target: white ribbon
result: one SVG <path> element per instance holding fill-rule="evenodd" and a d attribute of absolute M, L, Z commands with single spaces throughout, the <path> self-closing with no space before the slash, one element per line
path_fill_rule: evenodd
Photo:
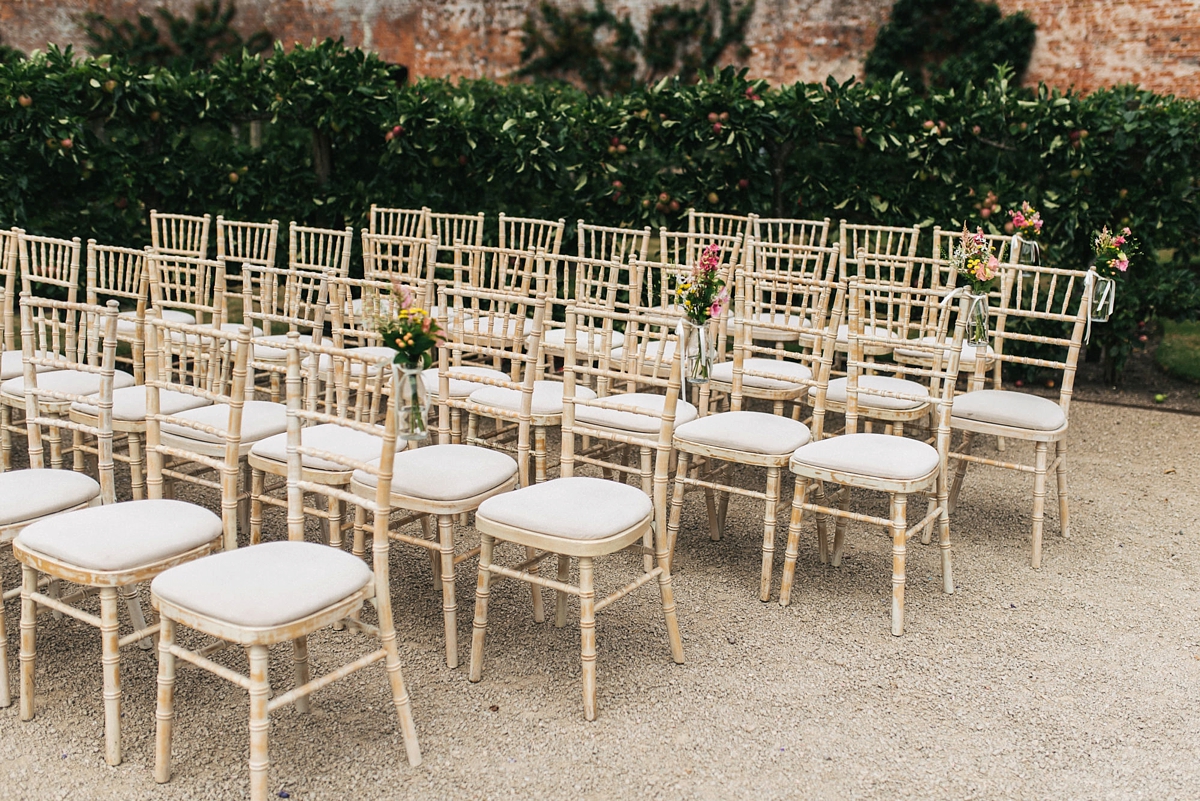
<path fill-rule="evenodd" d="M 944 307 L 948 305 L 951 300 L 964 294 L 970 294 L 968 291 L 968 287 L 966 285 L 957 287 L 947 294 L 939 304 L 940 307 Z"/>
<path fill-rule="evenodd" d="M 687 372 L 687 367 L 686 360 L 687 356 L 686 341 L 685 337 L 686 333 L 684 319 L 680 318 L 677 323 L 676 330 L 677 344 L 676 346 L 680 353 L 681 363 L 680 381 L 681 379 L 680 396 L 681 399 L 687 399 L 687 390 L 686 386 Z"/>
<path fill-rule="evenodd" d="M 1103 304 L 1110 302 L 1110 295 L 1113 291 L 1115 283 L 1111 281 L 1096 281 L 1099 277 L 1093 266 L 1087 272 L 1084 283 L 1085 289 L 1085 296 L 1088 300 L 1085 339 L 1085 343 L 1090 343 L 1090 337 L 1093 318 L 1093 309 L 1101 308 Z M 1092 298 L 1091 293 L 1098 284 L 1102 288 L 1100 298 Z"/>

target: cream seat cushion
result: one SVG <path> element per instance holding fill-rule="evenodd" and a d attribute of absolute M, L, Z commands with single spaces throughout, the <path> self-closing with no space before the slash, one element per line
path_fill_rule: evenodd
<path fill-rule="evenodd" d="M 360 591 L 372 581 L 372 571 L 361 559 L 347 552 L 310 542 L 279 541 L 264 543 L 212 555 L 171 568 L 154 579 L 150 587 L 154 596 L 176 606 L 221 622 L 247 628 L 273 628 L 300 620 L 336 604 Z"/>
<path fill-rule="evenodd" d="M 364 346 L 345 348 L 350 351 L 357 357 L 375 361 L 381 365 L 392 363 L 397 352 L 393 349 L 385 346 Z M 319 361 L 319 370 L 324 373 L 333 370 L 333 359 L 329 354 L 321 353 Z M 354 375 L 361 375 L 362 368 L 355 362 Z M 377 375 L 378 367 L 369 367 L 368 375 Z"/>
<path fill-rule="evenodd" d="M 807 426 L 797 421 L 771 414 L 751 411 L 730 411 L 699 418 L 675 429 L 675 440 L 758 454 L 777 455 L 791 453 L 809 442 L 811 434 Z"/>
<path fill-rule="evenodd" d="M 266 401 L 244 401 L 242 414 L 241 443 L 255 442 L 286 431 L 286 406 Z M 230 409 L 229 405 L 222 403 L 201 407 L 183 412 L 174 416 L 211 426 L 224 433 L 228 425 Z M 223 443 L 223 436 L 219 437 L 210 433 L 171 423 L 163 423 L 162 428 L 163 433 L 186 439 L 213 444 Z"/>
<path fill-rule="evenodd" d="M 507 454 L 478 446 L 454 444 L 428 446 L 397 453 L 393 464 L 392 492 L 399 495 L 436 501 L 453 501 L 474 497 L 499 487 L 517 475 L 517 461 Z M 365 471 L 357 471 L 353 478 L 355 483 L 373 488 L 378 486 L 378 477 Z"/>
<path fill-rule="evenodd" d="M 462 322 L 461 329 L 467 336 L 474 335 L 500 337 L 510 339 L 516 335 L 517 319 L 511 316 L 505 317 L 494 317 L 482 315 L 476 319 L 468 316 Z M 520 336 L 527 336 L 532 332 L 534 321 L 529 318 L 522 318 Z"/>
<path fill-rule="evenodd" d="M 920 479 L 937 470 L 939 463 L 938 450 L 923 442 L 905 437 L 873 433 L 854 433 L 810 443 L 796 450 L 790 462 L 791 471 L 803 474 L 806 467 L 870 477 L 877 477 L 903 481 Z"/>
<path fill-rule="evenodd" d="M 960 419 L 1039 431 L 1056 431 L 1067 425 L 1067 419 L 1058 403 L 1036 395 L 1005 390 L 978 390 L 957 396 L 952 407 L 952 421 Z"/>
<path fill-rule="evenodd" d="M 221 518 L 204 507 L 182 501 L 161 499 L 129 502 L 93 507 L 45 519 L 25 528 L 15 541 L 24 548 L 83 569 L 108 572 L 126 570 L 150 564 L 188 552 L 220 537 L 223 531 Z"/>
<path fill-rule="evenodd" d="M 100 389 L 101 378 L 99 374 L 70 369 L 52 371 L 40 374 L 37 381 L 37 388 L 44 390 L 51 390 L 64 393 L 83 396 L 97 394 Z M 24 398 L 25 386 L 24 375 L 0 383 L 0 393 L 13 398 Z M 113 382 L 114 390 L 135 385 L 134 377 L 125 371 L 116 370 Z M 63 402 L 50 398 L 41 398 L 41 402 L 48 403 Z"/>
<path fill-rule="evenodd" d="M 760 321 L 772 327 L 751 326 L 751 335 L 754 340 L 781 342 L 798 341 L 801 336 L 801 328 L 811 327 L 811 323 L 800 315 L 784 312 L 777 312 L 765 311 L 757 313 L 752 317 L 752 321 Z M 780 327 L 785 327 L 790 330 L 785 330 Z"/>
<path fill-rule="evenodd" d="M 361 462 L 378 461 L 383 444 L 381 428 L 379 435 L 372 435 L 340 425 L 329 423 L 302 428 L 301 441 L 304 446 L 326 451 Z M 287 465 L 287 432 L 257 441 L 250 451 L 252 455 Z M 303 467 L 310 469 L 337 472 L 348 472 L 350 467 L 322 458 L 306 454 L 302 458 Z M 397 448 L 405 448 L 408 443 L 397 440 Z"/>
<path fill-rule="evenodd" d="M 0 353 L 0 382 L 23 375 L 22 350 L 18 349 Z M 51 371 L 55 369 L 44 365 L 37 365 L 36 372 L 42 373 Z M 34 354 L 44 358 L 47 354 L 43 350 Z"/>
<path fill-rule="evenodd" d="M 899 340 L 899 338 L 895 333 L 884 327 L 865 324 L 863 326 L 863 336 L 868 336 L 876 338 L 891 339 Z M 849 342 L 849 328 L 848 324 L 841 324 L 837 331 L 836 339 L 837 343 L 843 345 Z"/>
<path fill-rule="evenodd" d="M 873 389 L 928 397 L 928 388 L 917 382 L 888 376 L 860 375 L 857 382 L 860 389 Z M 857 394 L 859 407 L 904 411 L 920 409 L 926 402 L 871 394 L 861 391 Z M 844 377 L 829 381 L 826 398 L 829 403 L 846 404 L 848 396 L 848 379 Z M 818 393 L 817 387 L 810 387 L 809 396 L 815 399 Z"/>
<path fill-rule="evenodd" d="M 804 384 L 799 382 L 812 381 L 812 371 L 806 366 L 792 361 L 755 357 L 751 357 L 743 360 L 743 369 L 772 374 L 770 378 L 764 376 L 743 374 L 743 387 L 771 390 L 795 390 L 803 388 Z M 710 376 L 713 381 L 729 384 L 733 382 L 734 365 L 732 361 L 726 361 L 713 366 Z"/>
<path fill-rule="evenodd" d="M 556 479 L 492 497 L 482 503 L 477 512 L 477 518 L 545 535 L 578 540 L 594 540 L 607 538 L 638 525 L 653 514 L 653 506 L 649 497 L 639 489 L 625 484 L 592 477 L 568 477 Z"/>
<path fill-rule="evenodd" d="M 960 365 L 965 369 L 973 369 L 975 364 L 978 352 L 978 347 L 967 345 L 964 341 L 960 350 Z M 910 349 L 898 346 L 894 351 L 897 358 L 917 359 L 931 361 L 933 356 L 933 351 Z M 929 346 L 936 346 L 937 338 L 933 336 L 926 336 L 913 341 Z M 985 355 L 985 364 L 994 361 L 995 352 L 991 345 L 987 345 Z M 943 359 L 943 366 L 947 361 Z"/>
<path fill-rule="evenodd" d="M 113 420 L 132 423 L 145 422 L 147 413 L 147 390 L 143 385 L 116 389 L 113 394 Z M 208 405 L 210 401 L 204 398 L 177 391 L 159 389 L 159 413 L 171 415 Z M 98 407 L 81 401 L 73 404 L 71 409 L 98 418 L 99 411 Z"/>
<path fill-rule="evenodd" d="M 493 368 L 473 365 L 465 365 L 450 368 L 451 377 L 450 382 L 450 394 L 452 398 L 463 398 L 467 397 L 480 388 L 488 385 L 455 376 L 464 375 L 478 375 L 504 381 L 512 380 L 508 374 Z M 438 397 L 440 383 L 439 378 L 438 368 L 434 367 L 423 371 L 421 376 L 427 393 L 432 397 Z"/>
<path fill-rule="evenodd" d="M 67 470 L 51 469 L 25 469 L 0 473 L 0 526 L 6 526 L 54 514 L 75 507 L 99 497 L 100 487 L 97 481 L 86 475 Z"/>
<path fill-rule="evenodd" d="M 636 412 L 590 406 L 576 406 L 575 413 L 576 420 L 596 426 L 621 431 L 649 434 L 658 432 L 661 426 L 661 418 L 666 396 L 647 393 L 628 393 L 619 395 L 608 396 L 603 400 L 626 406 L 645 410 L 647 414 L 640 414 Z M 677 404 L 675 422 L 676 428 L 698 418 L 698 412 L 695 406 L 685 400 L 679 400 Z"/>
<path fill-rule="evenodd" d="M 531 414 L 541 416 L 561 415 L 564 407 L 563 394 L 564 386 L 562 382 L 539 380 L 534 383 Z M 514 412 L 518 411 L 521 398 L 521 391 L 503 387 L 485 386 L 472 393 L 469 400 L 480 405 Z M 575 385 L 575 398 L 594 399 L 597 395 L 592 389 Z"/>
<path fill-rule="evenodd" d="M 576 330 L 576 348 L 578 352 L 590 353 L 601 348 L 604 340 L 604 333 L 598 333 L 594 337 L 596 341 L 592 342 L 593 332 L 586 330 Z M 547 347 L 560 351 L 565 350 L 566 328 L 555 328 L 545 332 L 543 338 L 543 344 Z M 610 350 L 621 348 L 625 339 L 624 334 L 614 330 L 609 336 L 610 342 Z"/>

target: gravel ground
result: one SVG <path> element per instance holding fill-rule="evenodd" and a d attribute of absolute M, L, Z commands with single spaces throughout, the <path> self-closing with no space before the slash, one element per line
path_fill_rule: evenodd
<path fill-rule="evenodd" d="M 953 521 L 956 594 L 942 594 L 935 547 L 910 546 L 906 635 L 889 635 L 890 544 L 882 533 L 855 526 L 842 568 L 820 566 L 811 535 L 804 543 L 791 607 L 757 601 L 762 508 L 751 500 L 732 500 L 726 539 L 709 541 L 700 495 L 688 496 L 677 558 L 675 584 L 687 663 L 671 663 L 655 591 L 641 591 L 602 612 L 598 626 L 600 715 L 592 724 L 581 718 L 577 621 L 560 630 L 532 623 L 527 587 L 504 581 L 493 591 L 491 628 L 482 683 L 468 684 L 466 667 L 474 584 L 473 560 L 459 566 L 460 669 L 445 668 L 439 597 L 425 555 L 393 547 L 394 605 L 425 763 L 408 768 L 381 667 L 372 667 L 317 694 L 309 716 L 288 708 L 273 717 L 271 783 L 295 799 L 449 797 L 874 798 L 1195 798 L 1200 796 L 1200 723 L 1198 606 L 1200 483 L 1193 444 L 1200 440 L 1200 418 L 1078 403 L 1073 409 L 1071 445 L 1072 538 L 1062 540 L 1053 510 L 1048 516 L 1043 569 L 1028 567 L 1031 478 L 983 468 L 971 473 Z M 103 763 L 98 635 L 81 624 L 44 618 L 38 634 L 37 719 L 21 724 L 15 707 L 0 711 L 0 798 L 163 799 L 235 798 L 248 794 L 246 694 L 212 675 L 179 665 L 174 779 L 160 788 L 152 780 L 156 657 L 133 648 L 123 652 L 125 763 L 113 769 Z M 330 631 L 310 639 L 315 673 L 366 647 L 356 634 Z M 616 556 L 598 574 L 615 583 L 637 569 L 634 560 Z M 285 647 L 273 654 L 281 688 L 290 685 L 290 652 Z M 10 668 L 16 670 L 18 604 L 10 602 Z M 221 661 L 244 669 L 241 652 L 224 652 Z M 4 584 L 12 586 L 19 572 L 4 558 Z M 858 508 L 881 508 L 878 500 L 864 495 Z"/>

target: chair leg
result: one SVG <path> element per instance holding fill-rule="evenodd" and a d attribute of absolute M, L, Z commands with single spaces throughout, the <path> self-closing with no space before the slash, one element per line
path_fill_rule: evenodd
<path fill-rule="evenodd" d="M 253 471 L 247 461 L 243 460 L 240 465 L 242 492 L 238 494 L 237 507 L 237 527 L 239 532 L 248 532 L 250 528 L 251 506 L 251 499 L 250 495 L 253 483 L 252 475 Z M 236 541 L 232 547 L 237 547 Z M 227 543 L 226 548 L 231 549 Z"/>
<path fill-rule="evenodd" d="M 790 597 L 798 555 L 800 533 L 803 519 L 803 504 L 806 496 L 809 480 L 804 478 L 797 478 L 791 512 L 785 556 L 785 561 L 781 584 L 781 589 L 779 602 L 780 606 L 788 606 L 790 602 Z"/>
<path fill-rule="evenodd" d="M 307 636 L 302 636 L 292 640 L 293 654 L 294 682 L 297 687 L 308 683 L 310 676 L 310 670 L 307 640 Z M 298 712 L 307 714 L 310 710 L 309 696 L 305 695 L 297 698 L 295 705 Z"/>
<path fill-rule="evenodd" d="M 485 534 L 481 534 L 478 576 L 469 673 L 469 681 L 478 682 L 481 678 L 484 646 L 487 627 L 487 608 L 490 591 L 490 568 L 493 556 L 494 539 Z"/>
<path fill-rule="evenodd" d="M 11 408 L 0 401 L 0 472 L 6 472 L 12 469 L 11 460 L 12 441 L 10 428 L 12 424 L 11 415 Z"/>
<path fill-rule="evenodd" d="M 964 482 L 969 464 L 965 459 L 959 459 L 955 467 L 955 473 L 949 494 L 948 511 L 952 514 L 956 507 L 959 495 Z M 971 452 L 973 439 L 973 432 L 964 432 L 960 447 L 963 454 L 968 456 Z"/>
<path fill-rule="evenodd" d="M 159 663 L 156 717 L 155 767 L 154 772 L 155 782 L 162 783 L 169 781 L 171 773 L 171 746 L 173 730 L 174 710 L 175 656 L 168 650 L 175 640 L 175 621 L 163 617 L 161 621 L 159 640 Z"/>
<path fill-rule="evenodd" d="M 585 720 L 594 721 L 597 715 L 596 702 L 596 641 L 595 618 L 595 596 L 593 578 L 593 560 L 589 557 L 580 557 L 579 562 L 581 616 L 580 620 L 582 675 L 584 711 Z"/>
<path fill-rule="evenodd" d="M 446 642 L 446 659 L 448 668 L 456 668 L 458 664 L 456 613 L 456 594 L 454 556 L 454 515 L 437 515 L 440 552 L 440 574 L 442 586 L 444 623 Z"/>
<path fill-rule="evenodd" d="M 560 591 L 556 591 L 556 603 L 554 625 L 558 628 L 564 627 L 566 622 L 567 606 L 567 593 Z M 557 555 L 557 581 L 565 583 L 569 578 L 570 557 L 563 555 Z"/>
<path fill-rule="evenodd" d="M 532 598 L 532 604 L 534 621 L 538 623 L 544 622 L 545 618 L 544 601 L 540 585 L 530 583 Z M 525 554 L 526 560 L 532 560 L 536 555 L 536 550 L 531 547 L 525 547 Z M 538 571 L 538 567 L 535 563 L 528 568 L 528 572 L 532 575 L 537 575 Z"/>
<path fill-rule="evenodd" d="M 1040 568 L 1041 558 L 1047 473 L 1048 443 L 1038 442 L 1035 446 L 1035 464 L 1034 475 L 1032 537 L 1032 551 L 1031 564 L 1034 569 Z"/>
<path fill-rule="evenodd" d="M 649 497 L 654 498 L 653 483 L 653 450 L 647 447 L 640 447 L 640 470 L 642 489 Z M 645 572 L 649 572 L 653 569 L 654 563 L 652 555 L 654 549 L 653 532 L 649 529 L 643 537 L 643 547 L 647 549 L 643 557 L 643 567 Z"/>
<path fill-rule="evenodd" d="M 267 801 L 269 795 L 268 782 L 269 763 L 268 748 L 269 719 L 268 714 L 268 702 L 270 693 L 269 674 L 269 656 L 267 647 L 263 645 L 254 645 L 249 648 L 250 679 L 249 692 L 249 708 L 250 753 L 249 764 L 251 797 L 252 801 Z"/>
<path fill-rule="evenodd" d="M 830 555 L 829 551 L 828 524 L 829 514 L 820 511 L 816 516 L 816 525 L 818 540 L 818 547 L 820 563 L 824 565 L 829 563 Z M 817 481 L 815 486 L 814 499 L 816 505 L 824 507 L 826 503 L 823 482 Z M 803 491 L 807 493 L 807 482 Z M 801 490 L 797 486 L 797 491 Z"/>
<path fill-rule="evenodd" d="M 534 428 L 535 483 L 544 483 L 547 478 L 547 447 L 545 427 L 539 426 Z"/>
<path fill-rule="evenodd" d="M 360 558 L 365 558 L 365 528 L 366 510 L 360 506 L 356 506 L 354 514 L 354 526 L 353 533 L 352 554 Z"/>
<path fill-rule="evenodd" d="M 677 664 L 682 664 L 684 660 L 681 636 L 679 630 L 678 617 L 674 600 L 670 569 L 670 562 L 667 538 L 660 535 L 656 537 L 656 559 L 660 569 L 659 580 L 660 598 L 666 623 L 671 654 L 673 661 Z"/>
<path fill-rule="evenodd" d="M 943 589 L 946 594 L 954 594 L 954 585 L 950 539 L 950 523 L 947 509 L 948 503 L 949 480 L 948 471 L 943 470 L 939 477 L 937 488 L 937 504 L 940 509 L 939 522 L 939 547 L 941 559 L 941 568 L 943 583 Z"/>
<path fill-rule="evenodd" d="M 846 517 L 838 516 L 835 521 L 835 530 L 831 563 L 835 567 L 840 567 L 845 545 L 845 536 L 849 521 Z M 839 511 L 845 512 L 849 509 L 850 487 L 839 487 L 836 494 Z"/>
<path fill-rule="evenodd" d="M 146 622 L 139 596 L 139 585 L 134 584 L 125 586 L 120 589 L 120 594 L 126 605 L 130 618 L 132 627 L 136 631 L 146 628 Z M 141 650 L 150 651 L 153 647 L 152 637 L 146 637 L 138 642 L 138 646 Z"/>
<path fill-rule="evenodd" d="M 780 489 L 780 468 L 776 467 L 767 468 L 766 505 L 764 516 L 764 529 L 762 567 L 760 586 L 760 601 L 765 602 L 770 601 L 774 552 L 775 548 L 776 514 Z"/>
<path fill-rule="evenodd" d="M 389 623 L 381 632 L 382 645 L 385 651 L 385 665 L 391 687 L 394 705 L 397 711 L 408 760 L 410 766 L 415 767 L 421 764 L 422 760 L 412 710 L 411 700 L 405 684 L 397 646 L 394 627 L 390 622 L 389 614 Z"/>
<path fill-rule="evenodd" d="M 38 573 L 30 567 L 22 566 L 22 579 L 20 637 L 20 689 L 19 716 L 22 721 L 32 720 L 35 715 L 35 687 L 34 683 L 36 652 L 36 628 L 37 606 L 31 597 L 38 589 Z"/>
<path fill-rule="evenodd" d="M 892 494 L 890 500 L 891 531 L 893 540 L 893 568 L 892 621 L 891 628 L 892 634 L 898 636 L 903 634 L 904 622 L 904 600 L 907 523 L 906 512 L 906 496 L 901 494 Z"/>
<path fill-rule="evenodd" d="M 342 500 L 326 495 L 326 507 L 328 515 L 329 539 L 330 546 L 339 549 L 343 549 L 343 528 L 344 506 Z"/>
<path fill-rule="evenodd" d="M 1064 539 L 1069 537 L 1069 503 L 1068 499 L 1066 463 L 1067 455 L 1067 444 L 1065 440 L 1061 440 L 1056 443 L 1056 464 L 1057 492 L 1059 503 L 1060 527 L 1061 535 Z"/>
<path fill-rule="evenodd" d="M 679 450 L 678 455 L 678 465 L 676 473 L 676 479 L 673 490 L 667 528 L 668 539 L 667 548 L 667 562 L 669 566 L 673 563 L 673 556 L 680 527 L 681 512 L 686 489 L 683 479 L 687 474 L 689 458 L 689 454 Z"/>
<path fill-rule="evenodd" d="M 7 628 L 6 617 L 2 602 L 3 590 L 2 576 L 0 579 L 0 708 L 6 708 L 12 704 L 8 665 L 7 634 Z"/>
<path fill-rule="evenodd" d="M 118 638 L 118 593 L 116 587 L 104 587 L 100 591 L 101 632 L 105 732 L 105 755 L 107 763 L 114 766 L 121 764 L 121 691 Z"/>
<path fill-rule="evenodd" d="M 261 469 L 251 468 L 250 499 L 250 510 L 249 527 L 251 544 L 260 544 L 262 536 L 262 521 L 263 508 L 262 497 L 265 490 L 265 474 Z"/>
<path fill-rule="evenodd" d="M 141 500 L 145 499 L 144 459 L 142 447 L 141 435 L 135 432 L 130 432 L 127 436 L 131 482 L 131 494 L 133 500 Z"/>

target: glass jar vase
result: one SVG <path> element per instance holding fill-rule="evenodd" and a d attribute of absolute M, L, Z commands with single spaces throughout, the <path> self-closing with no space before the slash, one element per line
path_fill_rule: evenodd
<path fill-rule="evenodd" d="M 420 364 L 408 363 L 392 363 L 397 439 L 405 441 L 421 441 L 428 438 L 427 399 L 422 375 L 423 369 Z"/>

